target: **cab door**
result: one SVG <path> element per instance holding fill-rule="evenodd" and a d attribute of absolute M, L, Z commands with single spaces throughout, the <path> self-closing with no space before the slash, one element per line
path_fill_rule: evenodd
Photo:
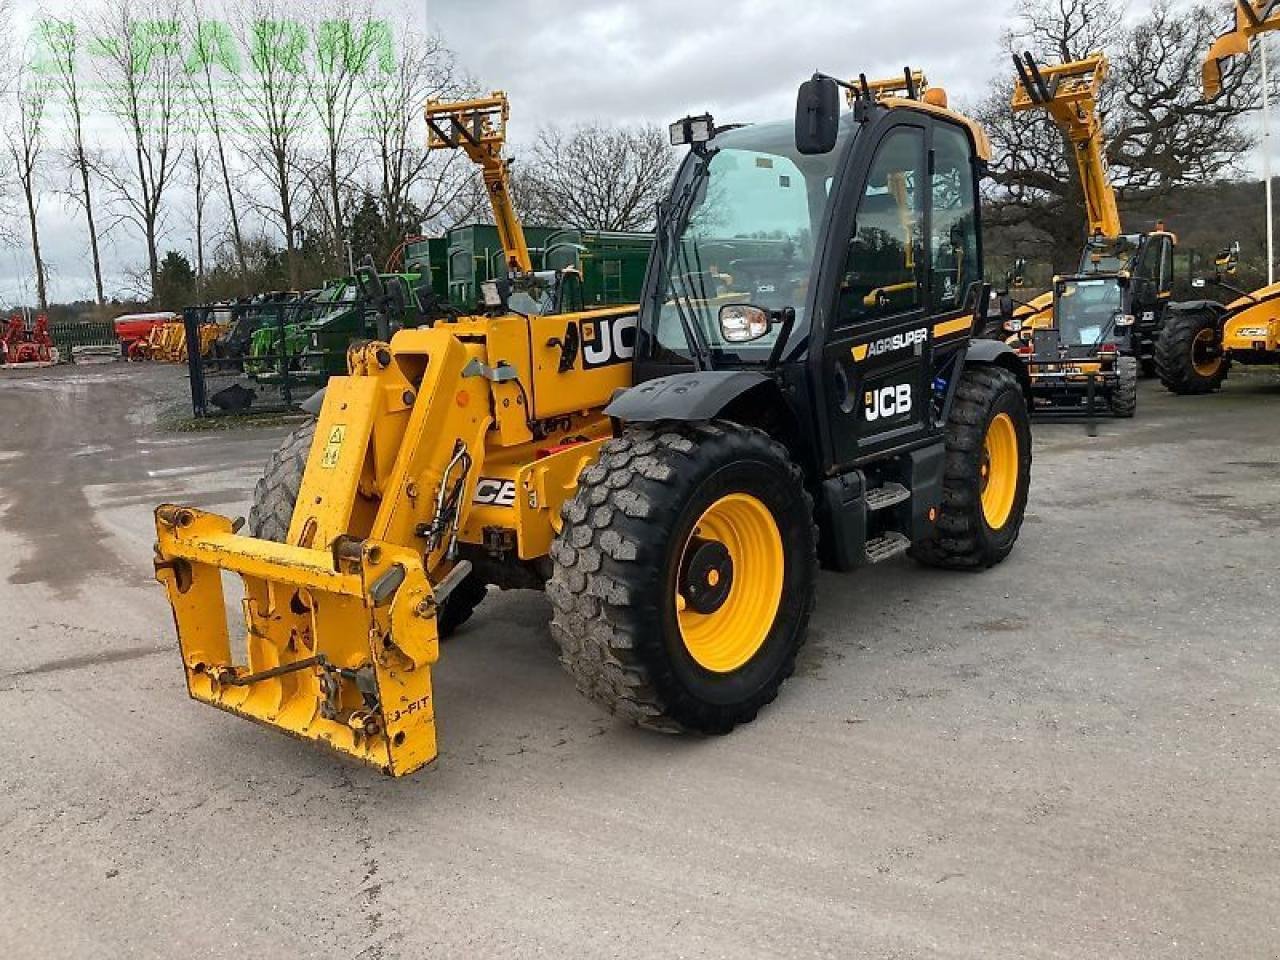
<path fill-rule="evenodd" d="M 852 228 L 844 240 L 829 319 L 827 341 L 823 346 L 823 390 L 834 466 L 849 466 L 883 448 L 909 442 L 922 432 L 926 407 L 924 373 L 928 369 L 929 333 L 927 322 L 928 254 L 923 241 L 926 232 L 927 200 L 928 128 L 923 118 L 920 123 L 899 122 L 883 132 L 857 192 Z"/>
<path fill-rule="evenodd" d="M 1129 308 L 1135 319 L 1132 335 L 1134 353 L 1143 359 L 1151 355 L 1154 341 L 1163 325 L 1165 312 L 1172 295 L 1173 275 L 1173 240 L 1169 234 L 1156 233 L 1147 237 L 1135 264 L 1131 281 L 1131 302 Z"/>
<path fill-rule="evenodd" d="M 982 279 L 974 152 L 969 133 L 956 125 L 910 114 L 883 132 L 853 197 L 853 213 L 843 250 L 834 251 L 837 263 L 834 289 L 825 292 L 828 338 L 823 347 L 823 387 L 833 468 L 848 467 L 888 450 L 924 442 L 940 432 L 941 403 L 951 362 L 968 341 L 972 326 L 971 292 Z"/>

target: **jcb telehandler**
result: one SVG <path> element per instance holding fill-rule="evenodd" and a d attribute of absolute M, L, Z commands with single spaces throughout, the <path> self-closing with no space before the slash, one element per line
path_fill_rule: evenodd
<path fill-rule="evenodd" d="M 1231 284 L 1239 262 L 1239 243 L 1218 257 L 1212 284 L 1229 292 L 1236 298 L 1224 305 L 1212 300 L 1184 303 L 1172 311 L 1157 346 L 1156 357 L 1161 380 L 1170 391 L 1183 395 L 1211 393 L 1223 386 L 1233 362 L 1270 365 L 1280 363 L 1280 284 L 1272 284 L 1249 293 Z M 1232 59 L 1249 53 L 1253 37 L 1280 29 L 1280 0 L 1251 3 L 1246 0 L 1236 0 L 1234 29 L 1217 39 L 1205 57 L 1203 72 L 1205 97 L 1212 100 L 1221 94 L 1224 84 L 1224 70 Z"/>
<path fill-rule="evenodd" d="M 1021 339 L 1019 351 L 1029 365 L 1037 408 L 1060 413 L 1107 413 L 1119 417 L 1132 417 L 1136 410 L 1138 372 L 1154 373 L 1154 345 L 1164 321 L 1172 290 L 1173 253 L 1177 238 L 1162 227 L 1145 234 L 1123 234 L 1115 189 L 1108 172 L 1104 132 L 1097 103 L 1110 65 L 1101 52 L 1077 61 L 1042 68 L 1029 53 L 1013 58 L 1018 74 L 1011 105 L 1014 113 L 1043 110 L 1072 147 L 1085 203 L 1088 235 L 1076 274 L 1054 278 L 1053 290 L 1014 313 L 1011 332 Z"/>
<path fill-rule="evenodd" d="M 512 264 L 512 285 L 489 288 L 487 312 L 412 330 L 352 350 L 349 376 L 331 379 L 316 422 L 285 442 L 255 492 L 248 537 L 232 519 L 172 503 L 156 509 L 157 573 L 172 603 L 189 691 L 194 698 L 331 747 L 400 776 L 437 756 L 432 673 L 440 638 L 464 619 L 490 586 L 546 588 L 562 661 L 583 693 L 625 719 L 659 729 L 724 733 L 754 718 L 792 672 L 813 606 L 818 565 L 847 570 L 909 552 L 926 565 L 981 570 L 1006 558 L 1021 528 L 1032 462 L 1025 371 L 1006 344 L 970 339 L 986 312 L 977 185 L 990 150 L 983 131 L 908 73 L 898 89 L 816 76 L 801 87 L 795 121 L 719 128 L 706 114 L 673 124 L 672 143 L 691 147 L 665 202 L 639 308 L 544 314 L 519 277 L 528 266 L 498 152 L 506 106 L 498 99 L 428 107 L 434 131 L 484 159 L 487 186 Z M 222 574 L 243 580 L 244 648 L 232 649 Z M 839 86 L 851 91 L 852 111 L 841 112 Z"/>

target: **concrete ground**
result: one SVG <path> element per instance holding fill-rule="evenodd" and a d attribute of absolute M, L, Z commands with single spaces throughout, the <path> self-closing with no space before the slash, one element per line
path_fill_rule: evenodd
<path fill-rule="evenodd" d="M 154 421 L 158 401 L 181 390 L 180 370 L 118 366 L 0 376 L 0 915 L 0 954 L 15 957 L 387 958 L 454 957 L 1064 957 L 1274 958 L 1280 955 L 1280 566 L 1280 383 L 1272 372 L 1235 375 L 1220 396 L 1177 399 L 1145 383 L 1137 421 L 1105 424 L 1093 440 L 1077 425 L 1038 426 L 1032 499 L 1021 543 L 1008 563 L 980 576 L 929 572 L 902 561 L 851 576 L 823 575 L 814 626 L 797 675 L 756 723 L 722 739 L 671 738 L 619 726 L 576 693 L 546 645 L 547 603 L 535 592 L 496 595 L 444 650 L 435 676 L 442 755 L 433 768 L 399 782 L 186 699 L 167 603 L 150 573 L 151 506 L 173 499 L 243 515 L 259 465 L 287 427 L 193 434 L 162 432 Z"/>

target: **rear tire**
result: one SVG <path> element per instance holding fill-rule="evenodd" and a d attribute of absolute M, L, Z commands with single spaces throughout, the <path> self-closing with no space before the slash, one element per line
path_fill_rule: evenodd
<path fill-rule="evenodd" d="M 1113 415 L 1118 418 L 1131 418 L 1135 416 L 1137 407 L 1138 373 L 1138 359 L 1122 356 L 1117 361 L 1118 382 L 1110 398 L 1110 408 Z"/>
<path fill-rule="evenodd" d="M 1012 550 L 1021 529 L 1029 490 L 1032 454 L 1030 422 L 1025 398 L 1016 376 L 1004 368 L 988 365 L 971 365 L 964 370 L 946 428 L 946 454 L 942 503 L 931 535 L 913 543 L 911 555 L 925 565 L 951 569 L 986 569 L 1004 560 Z"/>
<path fill-rule="evenodd" d="M 1180 395 L 1198 395 L 1210 393 L 1219 389 L 1229 373 L 1231 359 L 1224 355 L 1207 359 L 1202 356 L 1202 351 L 1219 339 L 1217 318 L 1212 311 L 1203 309 L 1188 310 L 1170 310 L 1155 349 L 1156 364 L 1162 384 L 1173 393 Z"/>
<path fill-rule="evenodd" d="M 282 543 L 286 541 L 289 528 L 316 428 L 316 422 L 311 420 L 294 429 L 271 455 L 261 477 L 255 485 L 253 500 L 247 522 L 248 535 L 261 539 Z"/>
<path fill-rule="evenodd" d="M 257 481 L 246 526 L 249 535 L 260 539 L 285 543 L 316 428 L 316 421 L 310 420 L 300 426 L 287 437 L 271 456 L 261 478 Z M 473 574 L 462 581 L 447 598 L 437 614 L 437 630 L 441 639 L 447 638 L 469 619 L 487 593 L 487 586 Z"/>
<path fill-rule="evenodd" d="M 576 495 L 561 509 L 565 524 L 551 548 L 554 570 L 546 590 L 555 612 L 550 626 L 564 665 L 583 694 L 625 720 L 654 728 L 722 734 L 754 718 L 792 672 L 814 602 L 818 538 L 802 474 L 782 446 L 760 431 L 725 422 L 632 429 L 604 445 L 599 459 L 581 475 Z"/>

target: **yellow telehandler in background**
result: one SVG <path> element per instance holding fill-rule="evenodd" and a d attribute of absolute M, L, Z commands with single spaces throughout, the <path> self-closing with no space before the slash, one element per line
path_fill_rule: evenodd
<path fill-rule="evenodd" d="M 1122 230 L 1115 188 L 1108 172 L 1105 135 L 1098 107 L 1109 65 L 1104 53 L 1095 53 L 1082 60 L 1051 66 L 1040 66 L 1029 52 L 1014 60 L 1018 75 L 1011 104 L 1014 113 L 1043 110 L 1073 148 L 1086 210 L 1087 238 L 1076 274 L 1054 277 L 1052 290 L 1014 312 L 1010 331 L 1020 339 L 1019 352 L 1029 364 L 1037 410 L 1069 413 L 1105 413 L 1130 418 L 1136 413 L 1138 372 L 1155 372 L 1155 343 L 1166 317 L 1172 293 L 1175 236 L 1160 225 L 1149 233 L 1127 234 Z"/>
<path fill-rule="evenodd" d="M 1209 300 L 1183 304 L 1172 312 L 1159 340 L 1156 356 L 1162 382 L 1172 392 L 1185 395 L 1210 393 L 1222 387 L 1233 362 L 1270 365 L 1280 363 L 1280 283 L 1249 292 L 1234 287 L 1229 279 L 1237 272 L 1240 250 L 1238 242 L 1217 257 L 1216 270 L 1210 282 L 1236 296 L 1225 305 Z M 1241 0 L 1235 4 L 1235 28 L 1216 40 L 1205 57 L 1203 71 L 1205 99 L 1215 99 L 1223 90 L 1224 71 L 1234 57 L 1248 54 L 1253 37 L 1280 29 L 1280 1 L 1252 3 Z"/>
<path fill-rule="evenodd" d="M 395 775 L 410 773 L 438 755 L 431 675 L 440 637 L 459 623 L 491 586 L 546 588 L 562 662 L 583 693 L 626 720 L 661 729 L 724 733 L 756 716 L 792 672 L 813 606 L 818 564 L 844 571 L 907 553 L 928 565 L 983 570 L 1010 554 L 1022 524 L 1032 462 L 1024 369 L 1007 345 L 971 336 L 986 321 L 977 187 L 990 151 L 984 132 L 907 72 L 902 83 L 879 88 L 817 75 L 801 87 L 795 120 L 719 129 L 708 114 L 673 124 L 672 143 L 690 147 L 664 202 L 640 306 L 578 313 L 546 312 L 546 279 L 531 275 L 501 156 L 507 114 L 505 97 L 427 107 L 432 147 L 464 149 L 481 164 L 512 268 L 510 280 L 487 285 L 485 311 L 352 348 L 349 375 L 330 379 L 317 420 L 284 443 L 255 492 L 248 536 L 233 519 L 172 503 L 156 508 L 156 572 L 172 604 L 189 692 L 196 699 L 341 751 Z M 244 638 L 228 629 L 224 573 L 243 582 Z M 841 111 L 839 87 L 852 91 L 853 110 Z"/>

